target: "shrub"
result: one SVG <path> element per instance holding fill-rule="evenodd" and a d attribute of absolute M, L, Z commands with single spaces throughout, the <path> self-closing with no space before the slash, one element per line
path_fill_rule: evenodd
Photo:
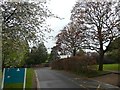
<path fill-rule="evenodd" d="M 51 64 L 52 69 L 56 69 L 70 71 L 80 73 L 81 72 L 85 72 L 90 70 L 89 65 L 96 64 L 96 60 L 94 60 L 94 58 L 84 55 L 82 56 L 75 56 L 71 57 L 58 60 L 53 61 Z"/>

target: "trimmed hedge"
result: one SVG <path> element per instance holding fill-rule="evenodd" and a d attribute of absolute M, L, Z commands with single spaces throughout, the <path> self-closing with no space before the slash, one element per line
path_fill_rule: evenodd
<path fill-rule="evenodd" d="M 53 61 L 51 64 L 52 69 L 64 70 L 68 71 L 79 72 L 77 73 L 82 72 L 90 71 L 91 68 L 88 67 L 91 65 L 96 64 L 96 60 L 93 58 L 88 56 L 82 55 L 84 56 L 75 56 L 71 57 L 58 60 Z"/>

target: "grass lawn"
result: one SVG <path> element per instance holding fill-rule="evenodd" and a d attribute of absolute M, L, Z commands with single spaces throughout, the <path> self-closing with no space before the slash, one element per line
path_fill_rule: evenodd
<path fill-rule="evenodd" d="M 79 74 L 80 76 L 91 77 L 95 77 L 103 75 L 110 73 L 109 71 L 118 71 L 118 66 L 120 65 L 116 64 L 104 64 L 103 67 L 104 67 L 103 71 L 98 71 L 97 67 L 98 69 L 98 64 L 97 66 L 95 65 L 90 67 L 94 69 L 91 71 L 82 73 L 82 72 L 76 74 Z"/>
<path fill-rule="evenodd" d="M 26 77 L 26 88 L 32 88 L 33 84 L 32 86 L 33 83 L 34 71 L 32 68 L 31 68 L 27 68 Z M 12 88 L 19 88 L 19 90 L 23 90 L 23 84 L 21 83 L 16 83 L 12 84 L 5 84 L 4 87 L 7 88 L 8 88 L 12 90 Z"/>
<path fill-rule="evenodd" d="M 103 71 L 118 71 L 119 68 L 120 70 L 120 68 L 119 64 L 104 64 L 103 67 Z M 98 65 L 89 66 L 95 70 L 98 70 L 99 65 L 98 67 Z"/>
<path fill-rule="evenodd" d="M 104 71 L 107 70 L 114 71 L 118 71 L 119 64 L 118 66 L 118 64 L 104 64 L 103 68 L 104 66 Z"/>

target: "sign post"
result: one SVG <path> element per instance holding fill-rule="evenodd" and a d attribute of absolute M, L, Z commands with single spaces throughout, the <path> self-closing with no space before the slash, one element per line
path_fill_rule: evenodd
<path fill-rule="evenodd" d="M 26 78 L 26 70 L 28 69 L 24 68 L 4 68 L 3 75 L 2 85 L 1 88 L 3 89 L 4 88 L 4 84 L 13 84 L 22 83 L 23 85 L 23 90 L 25 90 Z"/>
<path fill-rule="evenodd" d="M 27 71 L 26 67 L 25 70 L 24 79 L 23 90 L 25 90 L 26 82 L 26 69 Z"/>

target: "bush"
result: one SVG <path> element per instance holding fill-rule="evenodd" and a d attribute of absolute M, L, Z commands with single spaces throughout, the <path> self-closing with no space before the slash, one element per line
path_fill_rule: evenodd
<path fill-rule="evenodd" d="M 91 65 L 96 64 L 96 60 L 95 60 L 91 57 L 84 55 L 82 56 L 75 56 L 71 57 L 58 60 L 53 61 L 51 64 L 52 69 L 64 70 L 68 71 L 77 72 L 77 73 L 81 72 L 85 72 L 90 70 L 89 65 Z"/>

